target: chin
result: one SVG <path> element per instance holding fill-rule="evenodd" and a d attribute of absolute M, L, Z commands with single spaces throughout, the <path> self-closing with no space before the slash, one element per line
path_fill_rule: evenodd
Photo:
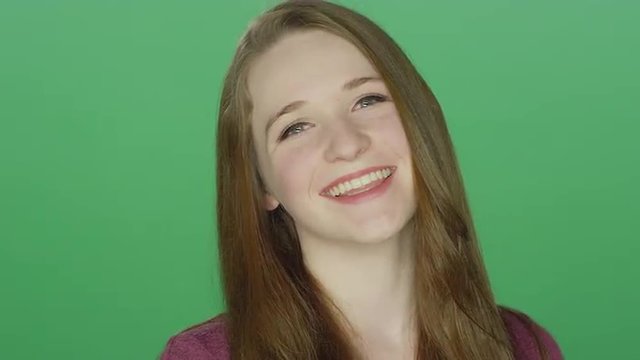
<path fill-rule="evenodd" d="M 345 237 L 350 242 L 361 244 L 377 244 L 381 243 L 397 238 L 401 235 L 402 231 L 402 227 L 398 227 L 386 228 L 378 226 L 372 226 L 367 229 L 368 230 L 363 232 L 362 228 L 358 229 Z"/>

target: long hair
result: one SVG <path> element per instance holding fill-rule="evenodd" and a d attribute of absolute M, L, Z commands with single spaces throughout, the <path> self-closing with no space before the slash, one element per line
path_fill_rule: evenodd
<path fill-rule="evenodd" d="M 380 73 L 395 103 L 411 149 L 417 206 L 413 221 L 415 254 L 414 298 L 417 327 L 417 359 L 514 359 L 510 339 L 493 296 L 479 249 L 458 163 L 441 108 L 431 90 L 399 46 L 379 27 L 369 19 L 347 8 L 324 1 L 287 1 L 277 5 L 257 18 L 242 37 L 225 79 L 222 92 L 217 137 L 217 225 L 219 233 L 219 250 L 227 315 L 227 329 L 232 359 L 318 359 L 362 359 L 348 335 L 349 325 L 318 282 L 304 265 L 295 223 L 282 205 L 270 212 L 263 207 L 264 185 L 258 171 L 251 129 L 252 104 L 247 85 L 248 71 L 254 60 L 289 32 L 320 29 L 342 37 L 357 47 Z"/>

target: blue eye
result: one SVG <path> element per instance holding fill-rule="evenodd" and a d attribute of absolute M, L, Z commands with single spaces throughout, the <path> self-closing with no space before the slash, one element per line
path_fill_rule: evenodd
<path fill-rule="evenodd" d="M 387 97 L 382 95 L 376 94 L 374 95 L 369 95 L 364 97 L 359 100 L 356 104 L 360 104 L 362 108 L 365 108 L 375 104 L 376 103 L 383 102 L 387 100 Z"/>
<path fill-rule="evenodd" d="M 289 137 L 289 136 L 296 135 L 300 133 L 304 130 L 305 125 L 310 125 L 309 123 L 305 122 L 297 122 L 286 128 L 281 135 L 278 140 L 281 141 Z"/>

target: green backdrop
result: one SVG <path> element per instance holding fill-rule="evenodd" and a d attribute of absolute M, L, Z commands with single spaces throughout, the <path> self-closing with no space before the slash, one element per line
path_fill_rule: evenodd
<path fill-rule="evenodd" d="M 171 334 L 223 311 L 217 262 L 214 211 L 214 139 L 218 98 L 223 77 L 241 33 L 252 18 L 277 1 L 246 1 L 2 0 L 0 10 L 0 359 L 154 359 Z M 527 1 L 488 0 L 483 2 L 354 0 L 343 2 L 376 20 L 401 44 L 430 84 L 442 104 L 456 147 L 492 283 L 499 302 L 525 311 L 555 335 L 568 359 L 640 359 L 636 336 L 640 319 L 638 277 L 639 154 L 638 97 L 640 93 L 640 5 L 634 1 Z"/>

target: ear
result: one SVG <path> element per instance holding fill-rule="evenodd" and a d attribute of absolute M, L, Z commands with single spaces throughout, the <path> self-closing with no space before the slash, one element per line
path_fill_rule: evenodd
<path fill-rule="evenodd" d="M 277 208 L 280 204 L 278 200 L 270 194 L 266 193 L 264 196 L 264 207 L 269 211 L 271 211 Z"/>

